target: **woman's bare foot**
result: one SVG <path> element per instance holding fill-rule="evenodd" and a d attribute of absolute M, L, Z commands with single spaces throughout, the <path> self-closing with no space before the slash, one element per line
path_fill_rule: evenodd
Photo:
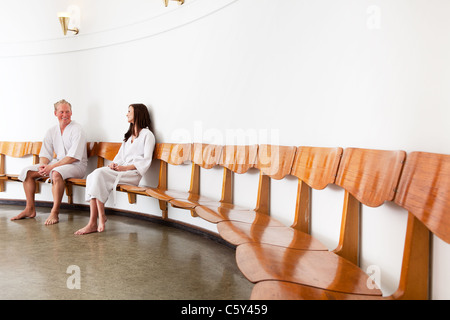
<path fill-rule="evenodd" d="M 52 210 L 49 216 L 45 222 L 45 225 L 51 225 L 55 224 L 59 222 L 59 212 L 56 212 Z"/>
<path fill-rule="evenodd" d="M 95 232 L 97 232 L 97 224 L 92 224 L 94 225 L 89 224 L 83 228 L 80 229 L 73 234 L 78 235 L 83 235 Z"/>
<path fill-rule="evenodd" d="M 23 219 L 28 218 L 34 218 L 36 216 L 36 212 L 35 209 L 31 209 L 25 208 L 25 210 L 23 211 L 18 215 L 12 218 L 11 217 L 11 221 Z"/>
<path fill-rule="evenodd" d="M 105 229 L 105 225 L 107 220 L 106 215 L 99 215 L 99 224 L 97 230 L 99 232 L 103 232 Z"/>

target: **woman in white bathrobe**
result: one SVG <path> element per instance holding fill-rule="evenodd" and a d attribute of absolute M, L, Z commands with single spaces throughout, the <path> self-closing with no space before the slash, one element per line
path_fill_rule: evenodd
<path fill-rule="evenodd" d="M 115 200 L 116 188 L 118 183 L 133 185 L 138 185 L 142 177 L 149 168 L 151 164 L 155 142 L 155 137 L 149 128 L 151 127 L 150 117 L 146 106 L 142 104 L 133 104 L 128 107 L 127 119 L 130 124 L 129 129 L 125 135 L 124 140 L 117 154 L 112 163 L 105 167 L 99 168 L 88 175 L 86 182 L 86 201 L 90 202 L 90 222 L 84 227 L 74 233 L 80 235 L 95 232 L 101 232 L 105 230 L 106 217 L 104 208 L 104 204 L 112 192 Z M 97 225 L 97 217 L 99 221 Z"/>

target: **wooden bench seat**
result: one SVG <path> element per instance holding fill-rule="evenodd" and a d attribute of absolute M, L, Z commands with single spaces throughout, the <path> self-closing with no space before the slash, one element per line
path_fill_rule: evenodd
<path fill-rule="evenodd" d="M 280 280 L 343 293 L 351 293 L 376 296 L 381 296 L 382 292 L 378 289 L 368 287 L 367 284 L 370 280 L 369 276 L 358 267 L 349 261 L 329 251 L 300 250 L 288 248 L 283 248 L 271 245 L 255 243 L 247 243 L 238 246 L 236 252 L 237 262 L 240 269 L 250 282 L 259 282 L 269 280 Z"/>
<path fill-rule="evenodd" d="M 336 176 L 339 163 L 342 153 L 342 148 L 298 147 L 296 151 L 295 156 L 290 173 L 298 178 L 298 186 L 294 221 L 291 227 L 276 227 L 260 224 L 252 224 L 242 223 L 235 221 L 219 221 L 218 226 L 219 234 L 226 240 L 235 245 L 251 242 L 270 244 L 298 249 L 313 250 L 328 250 L 323 244 L 309 235 L 310 223 L 310 207 L 311 187 L 320 190 L 325 188 L 329 183 L 334 183 Z"/>
<path fill-rule="evenodd" d="M 285 281 L 327 290 L 350 294 L 381 295 L 381 291 L 366 286 L 370 277 L 358 268 L 359 240 L 359 203 L 374 207 L 382 205 L 386 201 L 393 200 L 406 152 L 348 148 L 344 151 L 335 183 L 346 190 L 339 245 L 335 252 L 321 251 L 300 250 L 258 243 L 246 243 L 238 246 L 236 252 L 238 266 L 244 275 L 252 282 L 257 282 L 271 280 Z M 358 203 L 358 205 L 351 205 L 357 210 L 346 210 L 348 202 Z"/>
<path fill-rule="evenodd" d="M 222 221 L 218 223 L 218 231 L 222 238 L 233 245 L 239 245 L 248 243 L 271 244 L 275 246 L 287 247 L 295 249 L 310 250 L 329 250 L 322 243 L 308 234 L 289 227 L 281 226 L 270 223 L 266 225 L 260 222 L 255 224 L 248 220 L 244 222 L 238 221 Z"/>

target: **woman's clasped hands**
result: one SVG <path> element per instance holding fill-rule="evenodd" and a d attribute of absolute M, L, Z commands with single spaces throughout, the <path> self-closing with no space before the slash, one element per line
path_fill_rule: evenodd
<path fill-rule="evenodd" d="M 127 170 L 125 166 L 121 166 L 116 163 L 113 162 L 108 165 L 109 168 L 115 171 L 125 171 Z"/>

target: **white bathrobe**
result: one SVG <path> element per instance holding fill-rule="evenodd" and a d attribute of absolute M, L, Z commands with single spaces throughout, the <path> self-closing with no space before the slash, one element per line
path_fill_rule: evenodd
<path fill-rule="evenodd" d="M 87 159 L 87 145 L 86 136 L 82 128 L 78 123 L 71 121 L 66 127 L 62 135 L 61 134 L 60 126 L 57 125 L 49 129 L 46 134 L 43 141 L 39 156 L 49 159 L 49 164 L 59 161 L 66 157 L 71 157 L 78 160 L 70 164 L 59 166 L 52 170 L 60 173 L 64 179 L 71 178 L 82 178 L 86 175 Z M 20 172 L 19 177 L 21 181 L 25 180 L 28 171 L 39 171 L 39 164 L 35 165 L 27 166 Z M 56 158 L 54 160 L 54 154 L 56 154 Z"/>
<path fill-rule="evenodd" d="M 114 202 L 115 202 L 117 184 L 121 184 L 138 185 L 142 177 L 149 168 L 152 161 L 153 152 L 155 145 L 155 138 L 153 134 L 149 129 L 145 128 L 140 131 L 139 136 L 132 141 L 131 137 L 125 142 L 123 142 L 113 162 L 121 166 L 134 165 L 137 170 L 120 171 L 116 171 L 106 166 L 95 170 L 87 176 L 85 198 L 87 202 L 95 198 L 105 204 L 113 190 Z"/>

